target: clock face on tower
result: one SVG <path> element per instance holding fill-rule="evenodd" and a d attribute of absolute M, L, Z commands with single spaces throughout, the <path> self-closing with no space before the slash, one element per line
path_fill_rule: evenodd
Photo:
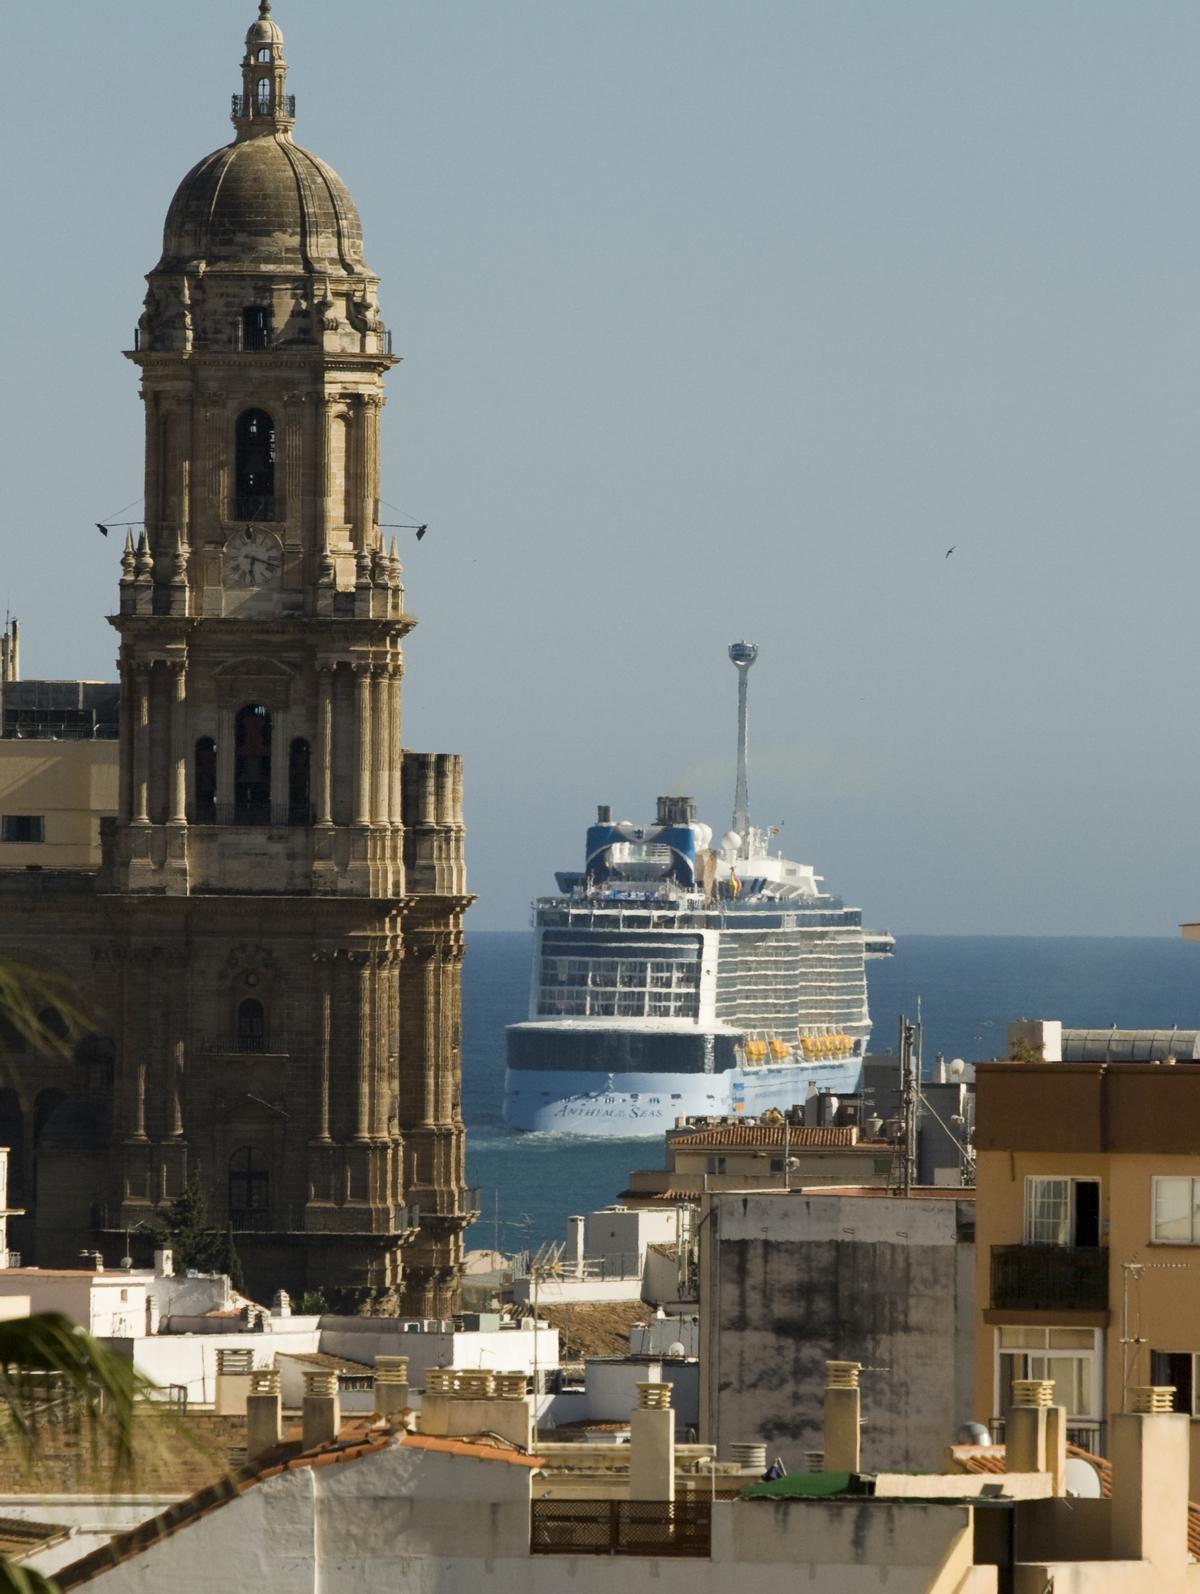
<path fill-rule="evenodd" d="M 226 585 L 244 588 L 260 588 L 272 585 L 278 580 L 282 564 L 282 550 L 278 538 L 272 533 L 249 526 L 232 533 L 226 542 L 224 578 Z"/>

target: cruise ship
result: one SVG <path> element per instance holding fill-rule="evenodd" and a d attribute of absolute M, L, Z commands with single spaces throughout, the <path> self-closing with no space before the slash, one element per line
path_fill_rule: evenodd
<path fill-rule="evenodd" d="M 605 806 L 588 829 L 583 870 L 557 873 L 558 894 L 534 902 L 535 943 L 529 1020 L 508 1027 L 504 1117 L 514 1129 L 596 1137 L 658 1137 L 681 1116 L 756 1114 L 804 1102 L 813 1091 L 851 1092 L 857 1088 L 871 1028 L 865 961 L 893 953 L 891 934 L 863 930 L 861 912 L 825 890 L 814 870 L 771 849 L 776 833 L 749 825 L 747 769 L 747 676 L 758 649 L 742 641 L 728 650 L 739 673 L 738 775 L 732 827 L 717 844 L 688 797 L 659 797 L 653 825 L 614 820 Z"/>

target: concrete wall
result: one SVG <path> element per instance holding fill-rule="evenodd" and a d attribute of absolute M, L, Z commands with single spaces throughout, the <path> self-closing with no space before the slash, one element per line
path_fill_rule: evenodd
<path fill-rule="evenodd" d="M 186 1386 L 189 1404 L 209 1405 L 215 1399 L 218 1350 L 252 1349 L 256 1369 L 273 1367 L 275 1352 L 311 1353 L 319 1349 L 319 1334 L 311 1319 L 302 1319 L 296 1330 L 265 1333 L 254 1332 L 183 1335 L 164 1334 L 105 1340 L 109 1349 L 132 1360 L 136 1369 L 160 1386 L 173 1384 Z"/>
<path fill-rule="evenodd" d="M 821 1594 L 863 1594 L 886 1587 L 888 1594 L 982 1594 L 996 1589 L 994 1570 L 971 1570 L 971 1506 L 964 1504 L 861 1502 L 717 1502 L 710 1559 L 529 1555 L 529 1472 L 522 1467 L 398 1447 L 352 1464 L 287 1472 L 256 1487 L 88 1583 L 101 1594 L 160 1594 L 161 1589 L 186 1586 L 192 1594 L 227 1594 L 231 1588 L 254 1588 L 257 1594 L 374 1594 L 454 1594 L 482 1590 L 506 1594 L 609 1594 L 614 1582 L 663 1594 L 727 1594 L 733 1578 L 741 1594 L 777 1594 L 781 1587 L 819 1590 Z"/>
<path fill-rule="evenodd" d="M 98 868 L 100 863 L 99 819 L 118 813 L 118 744 L 115 740 L 97 741 L 0 739 L 0 815 L 28 815 L 44 817 L 44 842 L 33 844 L 0 843 L 0 868 L 24 868 L 32 864 L 48 868 Z"/>
<path fill-rule="evenodd" d="M 146 1320 L 146 1284 L 144 1279 L 120 1273 L 102 1274 L 79 1272 L 68 1276 L 23 1268 L 0 1271 L 0 1297 L 12 1294 L 28 1296 L 33 1313 L 62 1312 L 98 1338 L 144 1332 Z"/>
<path fill-rule="evenodd" d="M 409 1384 L 419 1390 L 428 1368 L 447 1367 L 533 1372 L 535 1360 L 535 1329 L 518 1328 L 492 1331 L 444 1331 L 405 1333 L 397 1320 L 327 1316 L 321 1318 L 320 1350 L 373 1366 L 378 1355 L 403 1355 L 409 1358 Z M 540 1371 L 556 1370 L 559 1365 L 559 1331 L 543 1324 L 537 1331 L 536 1363 Z"/>
<path fill-rule="evenodd" d="M 959 1238 L 956 1200 L 766 1193 L 710 1196 L 703 1210 L 701 1265 L 701 1434 L 723 1457 L 731 1442 L 762 1440 L 795 1471 L 804 1468 L 806 1451 L 823 1449 L 822 1402 L 826 1359 L 862 1362 L 863 1464 L 867 1469 L 938 1469 L 946 1445 L 971 1414 L 974 1343 L 973 1245 Z"/>

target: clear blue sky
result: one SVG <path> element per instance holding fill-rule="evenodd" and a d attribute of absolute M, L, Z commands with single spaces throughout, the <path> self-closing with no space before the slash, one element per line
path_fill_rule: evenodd
<path fill-rule="evenodd" d="M 356 196 L 399 353 L 385 416 L 384 497 L 431 524 L 426 541 L 403 546 L 410 607 L 422 622 L 408 644 L 405 742 L 466 755 L 475 927 L 518 926 L 556 867 L 577 866 L 593 804 L 648 817 L 657 792 L 690 790 L 719 832 L 732 806 L 735 679 L 724 646 L 744 634 L 762 649 L 752 680 L 752 811 L 878 924 L 900 931 L 1168 933 L 1200 910 L 1196 839 L 1195 593 L 1200 585 L 1197 134 L 1200 11 L 1194 4 L 1087 0 L 868 0 L 422 0 L 277 0 L 300 110 L 295 136 L 338 168 Z M 7 6 L 0 74 L 4 127 L 0 438 L 4 501 L 3 592 L 26 626 L 25 674 L 112 676 L 118 547 L 90 527 L 141 493 L 141 414 L 128 347 L 172 190 L 193 161 L 231 136 L 226 114 L 254 0 L 60 0 L 54 7 Z"/>

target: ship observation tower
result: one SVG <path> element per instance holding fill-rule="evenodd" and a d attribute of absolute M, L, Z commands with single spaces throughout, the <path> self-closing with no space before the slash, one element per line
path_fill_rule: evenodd
<path fill-rule="evenodd" d="M 738 739 L 737 770 L 732 829 L 741 839 L 740 856 L 748 856 L 749 842 L 748 761 L 748 673 L 758 657 L 758 646 L 743 640 L 730 645 L 728 649 L 729 658 L 738 671 Z"/>

